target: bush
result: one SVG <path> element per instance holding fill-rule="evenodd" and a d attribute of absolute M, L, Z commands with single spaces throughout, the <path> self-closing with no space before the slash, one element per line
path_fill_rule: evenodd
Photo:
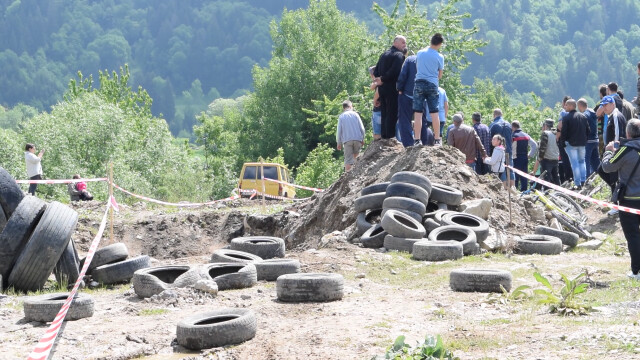
<path fill-rule="evenodd" d="M 343 169 L 341 160 L 338 160 L 333 157 L 333 149 L 327 144 L 321 144 L 310 152 L 304 162 L 297 168 L 296 182 L 301 185 L 310 187 L 325 188 L 331 185 L 338 179 L 341 174 Z M 312 195 L 313 191 L 304 190 L 300 190 L 296 192 L 298 197 L 307 197 Z"/>

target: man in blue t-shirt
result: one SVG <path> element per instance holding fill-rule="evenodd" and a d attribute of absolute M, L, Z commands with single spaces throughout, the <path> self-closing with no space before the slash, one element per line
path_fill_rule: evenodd
<path fill-rule="evenodd" d="M 438 103 L 439 110 L 440 130 L 440 135 L 442 138 L 445 123 L 448 116 L 449 105 L 447 96 L 446 92 L 442 87 L 438 87 L 439 102 Z"/>
<path fill-rule="evenodd" d="M 439 94 L 438 93 L 439 80 L 442 76 L 444 67 L 444 57 L 438 52 L 444 41 L 443 37 L 440 33 L 436 33 L 431 39 L 431 43 L 429 47 L 419 51 L 417 55 L 417 71 L 415 79 L 413 108 L 414 114 L 414 138 L 416 144 L 421 144 L 420 138 L 422 123 L 422 115 L 425 109 L 424 102 L 426 101 L 434 131 L 435 140 L 434 145 L 441 146 L 441 137 L 438 103 Z"/>

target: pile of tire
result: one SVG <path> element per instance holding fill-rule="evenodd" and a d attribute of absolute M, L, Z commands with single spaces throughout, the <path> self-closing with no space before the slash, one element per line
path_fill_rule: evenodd
<path fill-rule="evenodd" d="M 478 254 L 480 250 L 479 242 L 485 241 L 489 234 L 489 225 L 487 221 L 475 215 L 448 210 L 440 209 L 425 215 L 423 223 L 428 232 L 428 241 L 415 244 L 414 247 L 413 257 L 418 260 L 435 261 L 455 260 L 465 256 Z M 447 189 L 448 193 L 453 193 L 452 189 Z M 461 199 L 461 195 L 452 199 Z M 458 200 L 454 201 L 459 204 Z"/>
<path fill-rule="evenodd" d="M 36 291 L 42 289 L 51 273 L 54 273 L 58 282 L 72 284 L 77 280 L 79 273 L 79 259 L 71 237 L 77 224 L 78 214 L 67 206 L 58 202 L 52 202 L 48 204 L 34 196 L 25 196 L 13 177 L 4 169 L 0 167 L 0 290 L 11 287 L 18 291 Z"/>
<path fill-rule="evenodd" d="M 143 255 L 129 259 L 128 249 L 124 243 L 115 243 L 101 248 L 96 251 L 91 262 L 88 267 L 86 275 L 90 275 L 92 280 L 104 285 L 109 285 L 129 282 L 138 270 L 149 268 L 151 266 L 149 256 Z M 85 259 L 82 259 L 80 266 L 84 265 Z"/>

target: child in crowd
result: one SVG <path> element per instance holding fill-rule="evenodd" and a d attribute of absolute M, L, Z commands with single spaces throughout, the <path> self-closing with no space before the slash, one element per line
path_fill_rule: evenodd
<path fill-rule="evenodd" d="M 500 179 L 503 183 L 505 189 L 509 189 L 507 187 L 505 168 L 505 140 L 503 136 L 497 134 L 492 137 L 492 144 L 494 147 L 491 157 L 487 157 L 484 159 L 484 163 L 490 165 L 493 173 L 497 174 Z"/>
<path fill-rule="evenodd" d="M 86 201 L 93 200 L 93 196 L 87 191 L 87 186 L 86 182 L 80 181 L 75 183 L 75 187 L 76 189 L 80 194 L 79 193 L 80 200 Z M 81 178 L 79 174 L 75 174 L 72 179 L 81 179 Z"/>

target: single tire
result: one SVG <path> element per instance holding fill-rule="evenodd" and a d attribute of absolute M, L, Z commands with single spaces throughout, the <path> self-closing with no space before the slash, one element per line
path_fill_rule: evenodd
<path fill-rule="evenodd" d="M 426 233 L 424 226 L 420 222 L 401 212 L 394 210 L 388 210 L 382 219 L 381 224 L 383 229 L 389 234 L 398 237 L 416 239 L 420 239 L 424 237 Z"/>
<path fill-rule="evenodd" d="M 257 283 L 257 274 L 255 265 L 253 263 L 249 264 L 227 263 L 215 263 L 205 265 L 204 270 L 205 279 L 213 280 L 218 286 L 218 290 L 221 291 L 231 289 L 238 289 L 252 287 Z"/>
<path fill-rule="evenodd" d="M 5 217 L 9 220 L 24 197 L 24 194 L 14 179 L 4 168 L 0 167 L 0 205 L 4 211 Z"/>
<path fill-rule="evenodd" d="M 52 202 L 46 208 L 40 220 L 36 226 L 29 240 L 16 260 L 14 266 L 9 275 L 8 284 L 21 291 L 35 291 L 42 288 L 68 244 L 77 224 L 78 215 L 76 211 L 58 202 Z"/>
<path fill-rule="evenodd" d="M 135 293 L 141 298 L 147 298 L 160 293 L 165 290 L 172 288 L 180 288 L 194 285 L 200 278 L 199 269 L 193 267 L 188 265 L 173 265 L 169 266 L 160 266 L 145 268 L 135 271 L 132 278 L 132 282 Z"/>
<path fill-rule="evenodd" d="M 55 267 L 54 272 L 55 277 L 58 284 L 74 285 L 79 276 L 79 261 L 78 254 L 75 248 L 73 240 L 70 240 L 66 248 L 62 254 Z"/>
<path fill-rule="evenodd" d="M 414 213 L 418 213 L 422 217 L 426 212 L 426 206 L 421 202 L 413 199 L 402 197 L 389 197 L 383 200 L 382 209 L 387 209 L 389 208 L 406 210 Z"/>
<path fill-rule="evenodd" d="M 461 204 L 463 199 L 463 193 L 459 190 L 449 186 L 437 183 L 432 183 L 431 200 L 435 201 L 449 205 L 456 206 Z"/>
<path fill-rule="evenodd" d="M 178 344 L 186 348 L 194 350 L 199 350 L 238 344 L 251 339 L 255 336 L 257 328 L 257 322 L 256 317 L 253 311 L 248 309 L 232 308 L 226 308 L 212 311 L 187 317 L 177 324 L 176 334 Z"/>
<path fill-rule="evenodd" d="M 383 247 L 384 238 L 388 233 L 384 230 L 380 224 L 376 224 L 368 230 L 360 237 L 360 241 L 365 248 L 379 248 Z"/>
<path fill-rule="evenodd" d="M 92 279 L 103 284 L 111 284 L 122 283 L 130 281 L 136 271 L 150 267 L 150 258 L 145 255 L 128 259 L 122 261 L 104 265 L 98 267 L 92 271 Z"/>
<path fill-rule="evenodd" d="M 425 239 L 412 239 L 397 237 L 391 235 L 387 235 L 384 239 L 384 243 L 383 245 L 385 249 L 389 250 L 393 250 L 405 252 L 412 253 L 413 249 L 413 245 L 417 242 L 424 240 Z"/>
<path fill-rule="evenodd" d="M 354 204 L 354 208 L 356 212 L 363 212 L 367 210 L 378 209 L 382 208 L 383 202 L 387 193 L 382 192 L 361 196 L 355 199 Z"/>
<path fill-rule="evenodd" d="M 442 216 L 442 225 L 455 225 L 464 226 L 469 228 L 475 232 L 477 241 L 482 242 L 486 240 L 489 234 L 489 225 L 487 221 L 477 216 L 471 214 L 461 213 L 447 213 Z"/>
<path fill-rule="evenodd" d="M 379 219 L 376 223 L 374 220 L 377 217 L 381 217 L 382 209 L 377 209 L 364 212 L 360 212 L 356 220 L 356 236 L 360 236 L 373 226 L 379 223 Z"/>
<path fill-rule="evenodd" d="M 366 187 L 362 189 L 360 195 L 363 196 L 376 193 L 386 192 L 387 187 L 391 183 L 387 182 L 382 182 L 384 183 L 373 184 Z"/>
<path fill-rule="evenodd" d="M 70 293 L 51 293 L 43 295 L 30 297 L 24 300 L 23 304 L 25 317 L 26 321 L 48 322 L 52 322 L 55 318 L 68 297 Z M 92 297 L 83 293 L 77 293 L 70 305 L 64 321 L 72 321 L 93 316 L 94 311 L 94 301 Z"/>
<path fill-rule="evenodd" d="M 440 226 L 429 234 L 428 239 L 432 241 L 450 241 L 452 240 L 460 242 L 463 248 L 463 255 L 475 255 L 478 249 L 476 246 L 477 242 L 475 233 L 469 228 L 457 225 L 447 225 L 445 226 Z"/>
<path fill-rule="evenodd" d="M 415 212 L 407 210 L 394 208 L 387 208 L 383 209 L 381 214 L 381 218 L 383 218 L 387 211 L 392 210 L 400 212 L 410 217 L 420 223 L 422 222 L 422 216 L 419 214 Z"/>
<path fill-rule="evenodd" d="M 46 207 L 46 203 L 38 198 L 33 196 L 27 196 L 18 206 L 0 234 L 0 275 L 4 280 L 4 285 L 6 285 L 11 270 L 19 254 L 30 238 Z"/>
<path fill-rule="evenodd" d="M 462 244 L 456 241 L 430 241 L 425 240 L 414 243 L 412 253 L 414 259 L 419 260 L 437 262 L 437 261 L 456 260 L 463 257 L 463 248 Z"/>
<path fill-rule="evenodd" d="M 118 262 L 122 261 L 128 258 L 129 254 L 126 245 L 123 243 L 116 243 L 103 247 L 97 250 L 94 254 L 92 261 L 87 270 L 87 274 L 91 274 L 94 269 L 101 266 Z M 84 265 L 85 259 L 84 257 L 80 262 L 80 269 Z"/>
<path fill-rule="evenodd" d="M 575 233 L 552 228 L 544 226 L 536 226 L 535 230 L 535 234 L 555 236 L 561 240 L 563 245 L 566 245 L 570 247 L 574 247 L 578 244 L 579 236 Z"/>
<path fill-rule="evenodd" d="M 554 217 L 559 221 L 562 226 L 568 230 L 577 234 L 581 237 L 588 239 L 592 237 L 592 236 L 587 230 L 582 228 L 578 226 L 572 221 L 563 214 L 556 210 L 552 210 L 551 212 Z"/>
<path fill-rule="evenodd" d="M 386 193 L 386 197 L 404 197 L 412 199 L 419 201 L 426 206 L 428 202 L 430 194 L 422 188 L 416 185 L 405 183 L 391 183 L 387 188 Z"/>
<path fill-rule="evenodd" d="M 462 292 L 502 293 L 501 285 L 507 291 L 511 291 L 512 281 L 512 276 L 510 272 L 501 270 L 485 269 L 457 269 L 450 272 L 450 286 L 453 291 Z"/>
<path fill-rule="evenodd" d="M 210 263 L 242 263 L 240 264 L 253 263 L 258 262 L 264 260 L 256 255 L 246 252 L 234 250 L 226 249 L 219 249 L 214 251 L 211 257 Z"/>
<path fill-rule="evenodd" d="M 521 254 L 530 254 L 553 255 L 560 254 L 563 248 L 562 241 L 558 238 L 554 236 L 544 235 L 525 235 L 516 241 L 515 252 Z"/>
<path fill-rule="evenodd" d="M 342 275 L 329 273 L 302 273 L 298 274 L 289 274 L 278 277 L 276 284 L 278 300 L 288 302 L 322 302 L 340 300 L 344 294 L 344 279 Z"/>
<path fill-rule="evenodd" d="M 422 188 L 430 195 L 432 191 L 432 184 L 430 180 L 425 176 L 416 172 L 406 171 L 396 172 L 391 178 L 390 181 L 392 183 L 407 183 L 411 184 L 416 185 Z"/>
<path fill-rule="evenodd" d="M 300 261 L 293 259 L 270 259 L 257 262 L 254 264 L 256 268 L 258 280 L 272 281 L 276 281 L 279 276 L 287 274 L 300 273 Z"/>
<path fill-rule="evenodd" d="M 424 221 L 423 226 L 424 226 L 427 233 L 428 234 L 429 234 L 434 230 L 440 227 L 441 225 L 431 218 L 428 218 Z"/>
<path fill-rule="evenodd" d="M 230 244 L 230 249 L 247 252 L 258 256 L 263 259 L 282 258 L 285 256 L 285 243 L 282 238 L 258 236 L 251 236 L 249 237 L 241 237 L 233 239 Z"/>

